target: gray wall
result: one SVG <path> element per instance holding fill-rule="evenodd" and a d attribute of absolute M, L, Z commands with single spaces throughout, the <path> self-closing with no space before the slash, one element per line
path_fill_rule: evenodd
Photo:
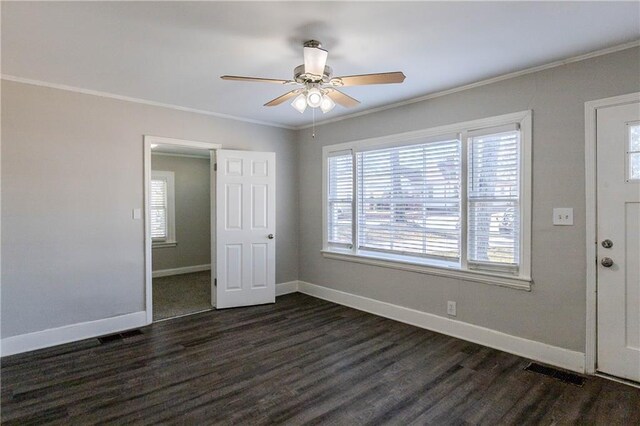
<path fill-rule="evenodd" d="M 211 264 L 210 189 L 210 159 L 159 155 L 152 155 L 152 170 L 169 171 L 174 172 L 175 188 L 175 223 L 177 246 L 153 248 L 152 255 L 152 271 L 207 264 Z"/>
<path fill-rule="evenodd" d="M 585 351 L 585 234 L 584 105 L 586 101 L 640 91 L 640 49 L 634 48 L 615 53 L 397 108 L 316 127 L 316 138 L 311 140 L 310 129 L 300 131 L 300 194 L 300 280 L 446 317 L 446 300 L 457 300 L 458 320 L 518 336 L 578 351 Z M 519 290 L 322 258 L 320 252 L 322 244 L 321 201 L 321 148 L 325 145 L 415 130 L 520 111 L 533 109 L 533 224 L 532 259 L 533 291 L 529 293 Z M 553 207 L 574 207 L 574 225 L 570 227 L 553 227 L 551 221 Z"/>
<path fill-rule="evenodd" d="M 226 148 L 276 152 L 277 164 L 277 251 L 276 282 L 295 280 L 298 275 L 298 188 L 297 145 L 294 131 L 262 126 L 203 115 L 2 80 L 2 244 L 1 335 L 6 337 L 144 310 L 144 240 L 143 220 L 132 220 L 132 209 L 143 207 L 143 134 L 220 143 Z"/>
<path fill-rule="evenodd" d="M 2 80 L 2 333 L 4 337 L 144 310 L 143 222 L 130 219 L 132 208 L 142 208 L 142 135 L 147 134 L 220 143 L 229 148 L 276 152 L 278 164 L 277 282 L 301 280 L 444 316 L 447 300 L 457 300 L 459 320 L 569 349 L 584 351 L 585 296 L 584 143 L 584 101 L 640 91 L 640 49 L 636 48 L 389 110 L 317 127 L 317 138 L 311 139 L 309 129 L 296 132 Z M 524 110 L 533 108 L 533 239 L 532 272 L 535 282 L 531 293 L 488 285 L 326 259 L 321 257 L 321 149 L 324 145 L 408 131 Z M 575 227 L 552 227 L 551 222 L 552 207 L 574 207 Z"/>

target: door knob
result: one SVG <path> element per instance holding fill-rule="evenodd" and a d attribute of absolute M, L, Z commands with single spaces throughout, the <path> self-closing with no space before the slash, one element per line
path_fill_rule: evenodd
<path fill-rule="evenodd" d="M 270 234 L 266 237 L 269 239 L 274 239 L 274 235 L 272 234 Z"/>
<path fill-rule="evenodd" d="M 611 258 L 607 257 L 603 257 L 601 261 L 601 265 L 608 268 L 612 266 L 614 263 L 614 262 Z"/>

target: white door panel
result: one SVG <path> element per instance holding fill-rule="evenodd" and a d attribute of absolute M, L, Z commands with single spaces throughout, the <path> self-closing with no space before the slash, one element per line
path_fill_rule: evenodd
<path fill-rule="evenodd" d="M 633 179 L 635 160 L 634 149 L 640 145 L 640 139 L 634 144 L 633 135 L 640 135 L 640 102 L 604 108 L 597 110 L 597 162 L 598 278 L 597 308 L 598 324 L 598 370 L 616 376 L 640 382 L 640 179 Z M 604 240 L 611 240 L 612 246 L 603 245 Z M 608 258 L 612 261 L 611 266 L 607 262 Z"/>
<path fill-rule="evenodd" d="M 216 253 L 217 243 L 216 245 L 217 237 L 216 229 L 217 227 L 217 213 L 216 186 L 216 170 L 215 166 L 216 162 L 216 151 L 211 149 L 210 154 L 210 215 L 211 213 L 210 222 L 210 239 L 211 261 L 211 305 L 215 308 L 217 300 L 215 281 L 217 274 L 217 260 Z"/>
<path fill-rule="evenodd" d="M 216 308 L 224 308 L 276 302 L 275 301 L 275 154 L 258 152 L 219 150 L 217 154 L 218 169 L 217 182 L 217 191 L 218 205 L 223 207 L 217 222 L 217 258 L 218 266 Z"/>

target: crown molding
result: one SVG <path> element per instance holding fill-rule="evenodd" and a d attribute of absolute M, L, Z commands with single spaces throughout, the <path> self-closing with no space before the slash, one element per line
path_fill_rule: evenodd
<path fill-rule="evenodd" d="M 323 125 L 350 119 L 387 110 L 444 96 L 467 90 L 526 75 L 576 62 L 582 61 L 620 51 L 640 46 L 640 40 L 633 41 L 561 60 L 556 61 L 526 69 L 505 74 L 487 79 L 441 91 L 435 92 L 418 97 L 399 102 L 381 106 L 334 118 L 316 122 L 315 127 Z M 296 131 L 311 128 L 313 124 L 306 125 L 295 127 Z"/>
<path fill-rule="evenodd" d="M 597 57 L 640 46 L 640 39 L 629 42 L 537 66 L 505 74 L 468 84 L 424 95 L 418 97 L 365 110 L 317 122 L 314 126 L 319 126 L 350 119 L 436 98 L 479 87 L 537 72 Z M 157 102 L 143 99 L 87 89 L 4 74 L 0 74 L 0 79 L 10 81 L 97 96 L 176 110 L 185 112 L 189 112 L 248 123 L 292 130 L 301 130 L 311 128 L 314 124 L 309 124 L 298 126 L 292 126 L 257 120 L 204 110 Z"/>
<path fill-rule="evenodd" d="M 211 116 L 219 118 L 266 126 L 295 130 L 295 127 L 269 122 L 245 118 L 211 111 L 198 109 L 148 100 L 105 92 L 71 86 L 26 78 L 5 74 L 1 74 L 0 79 L 19 83 L 51 88 L 73 92 L 101 97 L 136 103 L 187 112 Z"/>

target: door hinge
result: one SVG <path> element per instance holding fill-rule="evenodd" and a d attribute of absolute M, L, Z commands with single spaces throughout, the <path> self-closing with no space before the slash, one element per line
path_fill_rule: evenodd
<path fill-rule="evenodd" d="M 217 171 L 217 163 L 214 163 L 214 171 Z"/>
<path fill-rule="evenodd" d="M 217 286 L 217 278 L 215 278 L 214 281 L 214 286 Z"/>

